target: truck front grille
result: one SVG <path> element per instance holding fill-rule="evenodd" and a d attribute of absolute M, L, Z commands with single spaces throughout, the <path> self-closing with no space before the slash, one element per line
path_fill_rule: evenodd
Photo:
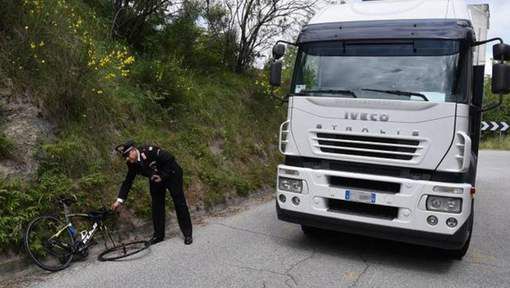
<path fill-rule="evenodd" d="M 328 198 L 328 210 L 332 212 L 337 212 L 354 215 L 370 217 L 379 218 L 387 220 L 392 220 L 397 218 L 399 209 L 398 207 L 394 207 L 381 205 L 368 204 L 364 203 L 354 202 L 336 199 Z"/>
<path fill-rule="evenodd" d="M 393 159 L 402 160 L 412 160 L 413 158 L 421 156 L 420 150 L 424 147 L 420 145 L 420 140 L 393 137 L 389 137 L 362 135 L 353 135 L 345 133 L 323 133 L 317 132 L 312 135 L 313 145 L 322 152 L 327 153 L 361 156 L 373 158 Z"/>

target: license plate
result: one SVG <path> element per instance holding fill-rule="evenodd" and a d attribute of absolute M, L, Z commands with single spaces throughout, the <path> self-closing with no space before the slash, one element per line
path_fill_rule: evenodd
<path fill-rule="evenodd" d="M 376 203 L 376 193 L 372 192 L 368 192 L 351 190 L 346 190 L 345 193 L 345 200 L 348 201 L 358 202 L 374 204 Z"/>

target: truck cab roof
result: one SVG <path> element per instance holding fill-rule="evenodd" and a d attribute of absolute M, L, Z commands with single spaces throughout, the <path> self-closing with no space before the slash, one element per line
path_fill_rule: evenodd
<path fill-rule="evenodd" d="M 366 39 L 378 36 L 384 38 L 385 30 L 382 26 L 393 26 L 397 28 L 392 31 L 399 31 L 400 34 L 391 33 L 386 35 L 387 38 L 439 38 L 446 39 L 470 37 L 477 41 L 486 41 L 490 15 L 488 4 L 474 4 L 468 5 L 465 0 L 341 0 L 340 4 L 330 5 L 318 12 L 303 29 L 297 42 L 305 42 L 326 40 L 359 39 Z M 485 65 L 485 45 L 475 47 L 475 60 L 478 65 Z M 322 31 L 319 35 L 311 30 Z M 345 30 L 339 31 L 340 27 Z"/>
<path fill-rule="evenodd" d="M 339 22 L 362 21 L 397 20 L 441 19 L 459 19 L 471 21 L 471 14 L 465 1 L 463 0 L 379 0 L 365 1 L 355 0 L 347 1 L 343 0 L 341 4 L 331 5 L 321 10 L 310 20 L 309 24 L 330 23 Z"/>

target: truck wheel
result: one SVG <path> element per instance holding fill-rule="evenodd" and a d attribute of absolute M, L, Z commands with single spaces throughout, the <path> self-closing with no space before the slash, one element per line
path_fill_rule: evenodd
<path fill-rule="evenodd" d="M 462 259 L 465 255 L 469 249 L 472 232 L 473 224 L 473 214 L 472 212 L 471 216 L 468 221 L 470 221 L 468 228 L 468 238 L 464 245 L 460 249 L 450 250 L 445 250 L 445 254 L 450 258 L 458 260 L 462 260 Z"/>
<path fill-rule="evenodd" d="M 301 228 L 303 232 L 306 236 L 316 236 L 318 234 L 319 230 L 319 229 L 314 227 L 303 225 L 301 225 Z"/>
<path fill-rule="evenodd" d="M 468 239 L 462 248 L 454 250 L 447 250 L 445 251 L 447 256 L 450 258 L 458 260 L 462 260 L 462 259 L 465 255 L 467 252 L 469 248 L 471 237 L 471 231 Z"/>

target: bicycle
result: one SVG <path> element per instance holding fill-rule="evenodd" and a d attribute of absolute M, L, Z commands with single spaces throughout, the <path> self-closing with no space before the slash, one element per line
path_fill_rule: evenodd
<path fill-rule="evenodd" d="M 74 256 L 79 256 L 83 258 L 88 256 L 88 248 L 95 243 L 94 237 L 99 229 L 103 233 L 105 250 L 99 254 L 98 261 L 110 261 L 119 259 L 133 255 L 147 249 L 150 245 L 150 241 L 136 241 L 125 243 L 116 244 L 105 222 L 109 218 L 114 215 L 114 211 L 104 208 L 104 207 L 96 211 L 91 211 L 87 213 L 70 213 L 69 207 L 78 200 L 75 198 L 60 198 L 57 202 L 63 206 L 63 220 L 57 216 L 49 215 L 45 215 L 34 218 L 28 225 L 23 238 L 23 243 L 27 252 L 36 265 L 45 270 L 54 272 L 67 268 L 70 264 Z M 78 232 L 82 225 L 88 228 Z M 108 240 L 112 243 L 112 247 L 108 247 Z"/>

